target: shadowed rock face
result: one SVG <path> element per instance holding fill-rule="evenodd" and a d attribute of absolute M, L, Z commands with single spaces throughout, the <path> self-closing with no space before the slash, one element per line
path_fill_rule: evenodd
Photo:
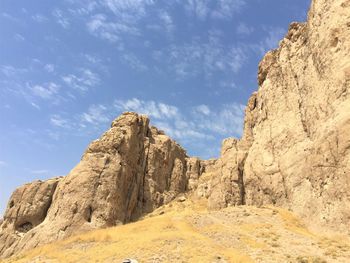
<path fill-rule="evenodd" d="M 44 182 L 38 181 L 25 185 L 17 189 L 12 195 L 9 201 L 7 209 L 0 230 L 0 255 L 5 256 L 10 255 L 14 252 L 7 253 L 8 249 L 14 246 L 33 229 L 34 229 L 44 221 L 47 215 L 49 209 L 52 203 L 53 196 L 58 183 L 62 178 L 54 178 Z M 41 241 L 38 240 L 36 244 L 37 244 Z"/>
<path fill-rule="evenodd" d="M 171 201 L 180 193 L 187 191 L 189 177 L 198 178 L 200 161 L 195 158 L 188 159 L 185 151 L 175 142 L 154 127 L 149 128 L 149 118 L 133 113 L 124 113 L 112 123 L 112 127 L 99 139 L 91 143 L 84 154 L 81 161 L 66 177 L 49 180 L 45 182 L 35 182 L 22 186 L 14 192 L 10 200 L 1 226 L 0 243 L 0 256 L 9 256 L 18 251 L 69 236 L 74 233 L 93 229 L 113 226 L 136 220 L 143 214 L 150 212 L 156 208 Z M 188 166 L 187 162 L 196 162 L 197 166 Z"/>
<path fill-rule="evenodd" d="M 78 232 L 130 222 L 172 200 L 180 193 L 188 191 L 201 198 L 207 198 L 209 209 L 218 209 L 231 205 L 259 205 L 272 204 L 288 208 L 305 218 L 310 224 L 327 226 L 342 231 L 350 231 L 350 141 L 350 0 L 313 0 L 307 23 L 292 23 L 286 37 L 281 41 L 278 49 L 269 52 L 260 63 L 258 75 L 259 90 L 249 99 L 246 111 L 244 132 L 241 139 L 226 139 L 223 143 L 220 159 L 204 161 L 195 158 L 189 158 L 179 145 L 154 127 L 150 128 L 148 117 L 126 112 L 113 122 L 111 128 L 98 140 L 92 142 L 84 154 L 81 161 L 66 177 L 28 184 L 16 190 L 10 200 L 0 230 L 0 255 L 5 257 L 27 248 L 66 237 Z"/>

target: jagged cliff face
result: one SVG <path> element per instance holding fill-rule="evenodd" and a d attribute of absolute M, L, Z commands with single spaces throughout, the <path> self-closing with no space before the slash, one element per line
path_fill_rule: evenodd
<path fill-rule="evenodd" d="M 260 88 L 256 97 L 257 105 L 254 126 L 254 142 L 249 151 L 245 166 L 246 201 L 249 204 L 271 203 L 288 207 L 313 221 L 335 226 L 342 226 L 346 230 L 350 229 L 350 196 L 347 190 L 350 186 L 350 23 L 350 1 L 313 1 L 307 24 L 293 23 L 286 37 L 281 41 L 279 49 L 269 53 L 260 64 L 259 75 Z"/>
<path fill-rule="evenodd" d="M 216 160 L 203 161 L 188 157 L 182 148 L 156 128 L 150 128 L 147 117 L 127 112 L 114 121 L 111 128 L 98 140 L 91 143 L 77 166 L 66 177 L 28 184 L 16 190 L 10 200 L 0 230 L 0 256 L 7 256 L 24 249 L 65 237 L 78 232 L 96 228 L 107 227 L 135 220 L 141 216 L 174 199 L 179 193 L 190 192 L 197 197 L 207 199 L 209 209 L 218 209 L 231 205 L 257 205 L 272 204 L 290 209 L 317 225 L 324 225 L 346 231 L 350 229 L 350 133 L 350 0 L 313 0 L 307 23 L 293 23 L 278 49 L 268 53 L 260 63 L 258 76 L 259 90 L 250 97 L 246 110 L 244 133 L 242 139 L 228 139 L 224 141 L 220 158 Z"/>
<path fill-rule="evenodd" d="M 339 230 L 350 231 L 350 143 L 350 1 L 339 0 L 335 1 L 315 0 L 312 4 L 307 23 L 292 23 L 287 35 L 280 43 L 279 48 L 268 53 L 260 63 L 258 80 L 259 84 L 259 91 L 252 95 L 246 110 L 245 129 L 243 138 L 239 141 L 232 139 L 224 141 L 222 154 L 216 165 L 219 173 L 206 183 L 211 190 L 209 197 L 209 205 L 218 208 L 232 204 L 240 204 L 255 205 L 272 204 L 289 208 L 308 219 L 314 224 L 320 224 L 335 227 Z"/>
<path fill-rule="evenodd" d="M 34 182 L 18 188 L 11 197 L 1 226 L 0 239 L 0 255 L 5 257 L 21 250 L 66 237 L 72 234 L 97 228 L 108 227 L 136 220 L 143 214 L 150 212 L 156 208 L 171 201 L 180 193 L 187 191 L 189 178 L 198 178 L 200 169 L 200 161 L 195 158 L 188 158 L 185 151 L 177 144 L 162 132 L 153 127 L 149 127 L 149 120 L 146 116 L 138 115 L 134 113 L 125 113 L 112 123 L 112 127 L 99 139 L 91 143 L 83 156 L 81 161 L 66 177 L 53 179 L 43 182 Z"/>

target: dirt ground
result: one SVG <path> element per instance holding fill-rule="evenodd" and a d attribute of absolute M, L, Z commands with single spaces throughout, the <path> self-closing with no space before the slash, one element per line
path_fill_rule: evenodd
<path fill-rule="evenodd" d="M 43 246 L 6 260 L 2 262 L 120 262 L 127 257 L 141 262 L 260 262 L 312 262 L 316 263 L 325 262 L 350 262 L 350 238 L 346 236 L 331 234 L 326 235 L 320 231 L 309 231 L 301 220 L 288 211 L 280 208 L 272 207 L 264 207 L 260 208 L 244 206 L 238 207 L 231 207 L 218 211 L 207 211 L 204 204 L 197 200 L 181 199 L 173 202 L 155 211 L 140 221 L 122 226 L 85 233 L 68 239 Z"/>

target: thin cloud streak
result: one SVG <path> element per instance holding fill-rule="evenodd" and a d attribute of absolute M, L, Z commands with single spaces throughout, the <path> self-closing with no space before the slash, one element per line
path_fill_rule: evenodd
<path fill-rule="evenodd" d="M 147 101 L 136 98 L 132 98 L 127 100 L 115 100 L 112 106 L 108 105 L 96 104 L 90 105 L 87 111 L 70 118 L 62 118 L 59 114 L 51 115 L 51 123 L 54 127 L 68 131 L 77 132 L 81 135 L 93 130 L 98 130 L 103 131 L 115 117 L 126 111 L 130 111 L 149 116 L 152 124 L 166 132 L 171 137 L 185 144 L 194 144 L 203 140 L 215 141 L 218 137 L 222 138 L 232 136 L 240 137 L 243 129 L 244 106 L 236 103 L 225 104 L 214 110 L 207 105 L 203 104 L 185 109 L 180 109 L 173 105 L 151 100 Z"/>
<path fill-rule="evenodd" d="M 94 87 L 100 84 L 100 78 L 98 74 L 93 72 L 89 69 L 84 68 L 79 70 L 79 75 L 72 74 L 64 75 L 62 78 L 66 85 L 74 89 L 84 92 L 88 91 L 89 89 Z"/>

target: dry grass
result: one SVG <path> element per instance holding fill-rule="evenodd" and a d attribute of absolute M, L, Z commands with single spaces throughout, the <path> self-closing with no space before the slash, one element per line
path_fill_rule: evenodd
<path fill-rule="evenodd" d="M 282 262 L 345 262 L 350 255 L 347 237 L 332 238 L 319 236 L 307 230 L 299 219 L 286 210 L 274 208 L 234 207 L 215 212 L 210 212 L 205 209 L 204 203 L 187 200 L 184 204 L 175 202 L 154 212 L 141 221 L 117 227 L 90 232 L 38 248 L 4 261 L 6 262 L 120 262 L 126 258 L 134 258 L 141 262 Z M 249 212 L 249 217 L 243 216 Z"/>

